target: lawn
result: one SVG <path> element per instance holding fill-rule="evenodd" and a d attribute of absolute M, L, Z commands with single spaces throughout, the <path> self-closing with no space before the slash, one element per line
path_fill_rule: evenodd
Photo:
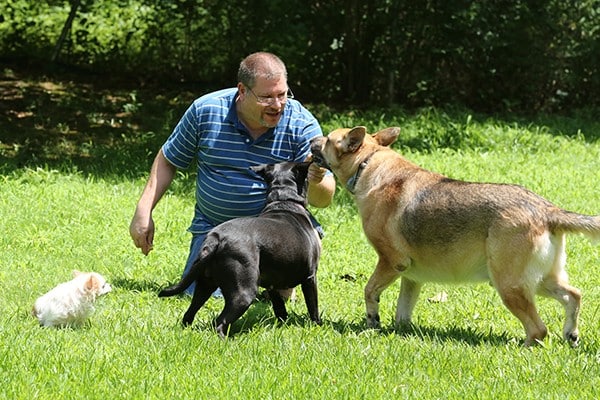
<path fill-rule="evenodd" d="M 520 324 L 503 306 L 496 292 L 487 284 L 457 286 L 425 285 L 415 311 L 414 327 L 399 332 L 391 328 L 399 281 L 381 295 L 382 330 L 365 328 L 363 289 L 377 258 L 363 235 L 351 197 L 339 186 L 333 206 L 314 212 L 327 231 L 318 276 L 322 326 L 314 326 L 308 318 L 302 296 L 289 305 L 291 319 L 283 326 L 276 324 L 269 303 L 258 302 L 234 325 L 235 336 L 222 341 L 209 327 L 223 303 L 213 298 L 200 311 L 191 330 L 178 326 L 190 298 L 158 299 L 157 290 L 180 277 L 190 238 L 186 231 L 193 208 L 193 173 L 183 171 L 154 213 L 157 229 L 154 251 L 145 258 L 129 239 L 128 226 L 153 155 L 193 93 L 136 91 L 129 88 L 93 87 L 76 79 L 35 78 L 4 69 L 0 129 L 0 397 L 9 399 L 104 398 L 345 399 L 413 398 L 426 399 L 598 398 L 600 381 L 600 276 L 597 266 L 600 250 L 578 235 L 568 237 L 568 268 L 572 283 L 584 292 L 580 323 L 581 345 L 573 350 L 561 338 L 563 311 L 556 302 L 540 298 L 538 306 L 551 334 L 541 346 L 522 348 L 524 332 Z M 424 167 L 459 179 L 519 183 L 567 209 L 591 214 L 600 213 L 598 123 L 588 112 L 573 116 L 482 116 L 459 110 L 424 109 L 413 112 L 392 109 L 367 112 L 339 112 L 313 104 L 326 132 L 338 126 L 366 125 L 370 129 L 399 124 L 404 130 L 395 149 Z M 69 278 L 73 269 L 98 271 L 107 277 L 115 290 L 98 301 L 96 312 L 83 328 L 58 330 L 40 328 L 29 312 L 37 296 Z M 442 290 L 448 294 L 445 302 L 433 301 Z"/>

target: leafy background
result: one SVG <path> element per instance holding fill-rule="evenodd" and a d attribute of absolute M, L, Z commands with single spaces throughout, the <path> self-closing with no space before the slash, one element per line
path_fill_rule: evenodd
<path fill-rule="evenodd" d="M 207 89 L 232 84 L 240 60 L 252 51 L 267 50 L 279 54 L 289 67 L 291 88 L 306 101 L 331 104 L 378 105 L 401 104 L 405 106 L 460 104 L 479 111 L 509 110 L 515 112 L 563 110 L 598 105 L 600 88 L 600 1 L 526 0 L 475 2 L 464 0 L 432 0 L 417 2 L 405 0 L 354 0 L 348 1 L 290 0 L 236 0 L 228 1 L 180 0 L 43 0 L 34 2 L 26 0 L 8 0 L 0 3 L 0 57 L 36 63 L 57 63 L 105 75 L 127 75 L 138 86 L 152 83 L 181 82 L 203 84 Z M 57 44 L 69 13 L 76 6 L 74 19 L 57 54 Z"/>

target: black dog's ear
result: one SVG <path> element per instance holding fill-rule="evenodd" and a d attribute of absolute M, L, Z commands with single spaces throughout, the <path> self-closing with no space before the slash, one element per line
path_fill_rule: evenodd
<path fill-rule="evenodd" d="M 296 170 L 303 171 L 303 170 L 308 171 L 309 167 L 312 163 L 312 161 L 305 161 L 303 162 L 299 162 L 295 164 L 293 168 Z"/>
<path fill-rule="evenodd" d="M 305 197 L 307 185 L 307 179 L 309 167 L 312 161 L 306 161 L 304 162 L 300 162 L 295 164 L 292 170 L 296 178 L 296 182 L 298 190 L 298 194 Z"/>
<path fill-rule="evenodd" d="M 311 163 L 312 165 L 312 161 L 304 161 L 306 162 L 301 162 L 295 163 L 295 164 L 292 169 L 292 170 L 297 178 L 297 182 L 303 182 L 306 178 L 308 174 L 308 170 Z"/>

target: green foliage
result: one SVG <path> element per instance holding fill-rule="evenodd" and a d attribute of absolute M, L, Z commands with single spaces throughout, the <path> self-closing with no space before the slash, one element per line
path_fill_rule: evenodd
<path fill-rule="evenodd" d="M 50 57 L 52 47 L 58 38 L 61 26 L 66 18 L 66 14 L 61 13 L 63 8 L 49 2 L 32 2 L 21 0 L 8 0 L 0 5 L 0 48 L 3 54 L 18 54 L 23 51 L 30 55 L 37 54 L 42 57 Z"/>
<path fill-rule="evenodd" d="M 482 112 L 511 111 L 563 110 L 598 104 L 600 88 L 600 6 L 597 0 L 536 2 L 523 0 L 508 2 L 476 2 L 461 0 L 436 0 L 425 2 L 381 0 L 329 1 L 238 0 L 233 1 L 167 0 L 88 0 L 82 2 L 60 57 L 62 63 L 105 74 L 125 74 L 141 82 L 205 82 L 213 86 L 234 85 L 238 62 L 250 52 L 264 50 L 276 52 L 288 63 L 291 85 L 298 96 L 306 101 L 366 105 L 438 106 L 458 103 Z M 38 63 L 50 58 L 70 9 L 70 2 L 55 0 L 8 0 L 0 4 L 0 55 L 11 58 L 23 57 Z"/>

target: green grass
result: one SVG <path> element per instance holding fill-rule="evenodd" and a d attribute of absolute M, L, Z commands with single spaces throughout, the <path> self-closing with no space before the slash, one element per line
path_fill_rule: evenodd
<path fill-rule="evenodd" d="M 302 297 L 290 304 L 291 318 L 283 327 L 275 322 L 270 304 L 258 302 L 233 326 L 237 335 L 222 341 L 210 328 L 210 320 L 220 312 L 222 300 L 212 299 L 199 311 L 192 329 L 182 329 L 178 324 L 190 301 L 186 298 L 158 299 L 157 290 L 180 276 L 190 239 L 186 231 L 193 208 L 192 176 L 183 173 L 154 212 L 157 229 L 154 251 L 146 258 L 132 245 L 127 228 L 146 176 L 142 171 L 151 161 L 150 146 L 160 142 L 160 134 L 149 142 L 143 128 L 130 133 L 127 140 L 117 138 L 93 146 L 84 158 L 61 159 L 59 149 L 33 161 L 7 144 L 2 155 L 6 160 L 0 175 L 0 399 L 209 398 L 248 399 L 372 399 L 401 398 L 594 399 L 600 396 L 600 281 L 598 263 L 600 249 L 577 235 L 568 238 L 568 267 L 572 283 L 584 292 L 581 320 L 581 346 L 574 350 L 561 340 L 563 311 L 556 302 L 540 298 L 538 306 L 551 334 L 540 347 L 522 348 L 523 328 L 503 306 L 496 292 L 487 284 L 456 286 L 426 284 L 415 311 L 414 328 L 396 332 L 391 328 L 399 282 L 383 293 L 381 300 L 382 330 L 365 329 L 363 289 L 377 258 L 365 240 L 355 208 L 347 192 L 339 188 L 333 206 L 315 212 L 327 231 L 318 276 L 323 326 L 314 326 L 308 319 Z M 397 149 L 424 167 L 458 178 L 476 181 L 512 182 L 527 186 L 564 208 L 591 214 L 600 213 L 600 192 L 597 185 L 600 167 L 600 145 L 597 141 L 597 124 L 593 119 L 543 116 L 524 121 L 487 116 L 471 116 L 466 112 L 427 109 L 414 113 L 398 111 L 322 114 L 324 129 L 360 124 L 375 128 L 394 124 L 404 127 Z M 42 329 L 29 312 L 36 298 L 60 282 L 70 279 L 71 269 L 96 270 L 107 277 L 115 289 L 97 302 L 97 310 L 84 327 L 76 329 Z M 441 291 L 448 292 L 448 301 L 441 303 L 427 301 Z M 465 131 L 462 138 L 452 139 L 449 132 Z M 128 169 L 127 157 L 135 156 L 136 165 Z"/>
<path fill-rule="evenodd" d="M 417 307 L 414 330 L 395 333 L 391 328 L 398 287 L 397 283 L 381 296 L 383 331 L 365 330 L 362 291 L 376 258 L 366 242 L 354 210 L 341 190 L 333 207 L 316 212 L 328 231 L 319 272 L 320 304 L 325 324 L 319 328 L 309 323 L 301 296 L 291 307 L 293 317 L 286 326 L 276 326 L 268 304 L 258 303 L 236 324 L 237 336 L 222 341 L 209 329 L 209 322 L 220 310 L 221 300 L 212 300 L 198 314 L 194 330 L 177 326 L 189 299 L 157 299 L 157 289 L 178 277 L 187 252 L 188 237 L 185 231 L 192 210 L 191 192 L 166 196 L 154 213 L 158 228 L 155 250 L 145 258 L 131 245 L 126 228 L 144 180 L 110 181 L 44 169 L 16 171 L 3 177 L 0 202 L 1 254 L 0 290 L 1 384 L 5 398 L 128 398 L 212 398 L 219 392 L 226 398 L 393 398 L 405 396 L 420 398 L 512 398 L 516 392 L 522 398 L 596 398 L 600 372 L 600 289 L 597 264 L 599 252 L 581 237 L 569 238 L 569 266 L 572 282 L 585 292 L 581 320 L 582 347 L 572 350 L 560 338 L 562 311 L 554 301 L 540 300 L 540 310 L 552 333 L 544 345 L 533 349 L 522 349 L 523 330 L 489 285 L 456 286 L 426 285 Z M 499 151 L 486 153 L 444 151 L 408 154 L 410 158 L 427 167 L 470 180 L 514 181 L 526 185 L 565 207 L 589 213 L 597 211 L 600 197 L 595 185 L 600 147 L 580 140 L 563 140 L 554 152 Z M 58 330 L 39 328 L 29 311 L 36 297 L 69 276 L 73 268 L 100 271 L 112 282 L 116 289 L 101 300 L 88 325 L 80 329 Z M 442 290 L 450 295 L 446 303 L 431 303 L 426 300 Z"/>

